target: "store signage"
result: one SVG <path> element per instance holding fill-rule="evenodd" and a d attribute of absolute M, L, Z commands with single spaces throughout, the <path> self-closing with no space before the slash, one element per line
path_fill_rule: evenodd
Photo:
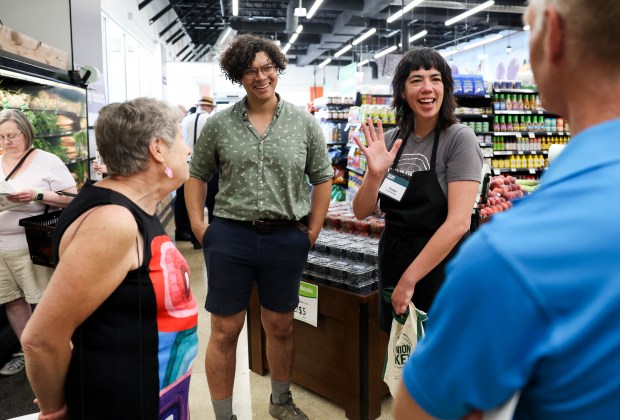
<path fill-rule="evenodd" d="M 301 281 L 299 291 L 299 303 L 294 312 L 294 318 L 301 321 L 317 327 L 318 309 L 318 286 Z"/>
<path fill-rule="evenodd" d="M 356 97 L 357 89 L 356 77 L 357 73 L 357 67 L 356 63 L 352 63 L 349 65 L 339 68 L 339 73 L 338 77 L 339 83 L 338 89 L 341 96 L 346 97 Z"/>

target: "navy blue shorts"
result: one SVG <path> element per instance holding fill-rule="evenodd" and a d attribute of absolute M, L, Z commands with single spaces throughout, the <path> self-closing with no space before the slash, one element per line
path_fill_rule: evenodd
<path fill-rule="evenodd" d="M 310 247 L 309 235 L 297 226 L 291 225 L 275 228 L 268 232 L 257 231 L 250 226 L 244 226 L 227 219 L 215 217 L 206 231 L 203 240 L 203 249 L 207 272 L 207 294 L 205 310 L 218 315 L 232 315 L 247 309 L 252 288 L 256 282 L 261 306 L 275 312 L 291 312 L 299 305 L 299 286 L 302 272 L 305 265 Z"/>

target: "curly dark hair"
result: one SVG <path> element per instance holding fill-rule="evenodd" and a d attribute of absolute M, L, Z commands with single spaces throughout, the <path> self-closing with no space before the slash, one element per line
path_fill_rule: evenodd
<path fill-rule="evenodd" d="M 405 53 L 396 68 L 392 82 L 393 98 L 393 105 L 396 116 L 396 122 L 403 136 L 415 129 L 414 113 L 403 96 L 406 81 L 412 71 L 422 68 L 429 71 L 432 67 L 440 72 L 444 89 L 444 95 L 437 124 L 437 128 L 442 130 L 458 122 L 455 114 L 456 102 L 454 95 L 454 83 L 450 67 L 444 58 L 435 49 L 427 47 L 417 47 Z"/>
<path fill-rule="evenodd" d="M 233 42 L 227 47 L 220 57 L 219 64 L 226 78 L 240 85 L 245 71 L 251 67 L 257 53 L 262 52 L 266 53 L 277 69 L 278 74 L 282 74 L 286 68 L 287 64 L 287 58 L 276 45 L 272 41 L 253 34 L 244 34 L 234 38 Z"/>

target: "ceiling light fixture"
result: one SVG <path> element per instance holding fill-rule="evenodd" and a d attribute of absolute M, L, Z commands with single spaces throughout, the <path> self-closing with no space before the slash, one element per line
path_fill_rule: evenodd
<path fill-rule="evenodd" d="M 379 58 L 383 56 L 396 50 L 398 46 L 394 45 L 374 55 L 374 59 Z"/>
<path fill-rule="evenodd" d="M 366 59 L 362 61 L 357 64 L 357 67 L 361 67 L 364 66 L 364 65 L 369 63 L 371 61 L 368 59 Z"/>
<path fill-rule="evenodd" d="M 334 54 L 334 57 L 339 57 L 348 51 L 352 48 L 352 45 L 350 44 L 348 44 L 340 50 Z"/>
<path fill-rule="evenodd" d="M 306 8 L 302 7 L 302 0 L 300 0 L 299 5 L 299 7 L 294 9 L 294 16 L 297 17 L 305 17 L 307 13 Z"/>
<path fill-rule="evenodd" d="M 303 25 L 298 25 L 298 26 L 295 32 L 298 34 L 300 34 L 303 30 Z"/>
<path fill-rule="evenodd" d="M 233 16 L 238 16 L 239 12 L 239 0 L 232 0 L 232 10 Z"/>
<path fill-rule="evenodd" d="M 318 65 L 319 68 L 321 68 L 325 66 L 331 62 L 331 58 L 327 58 L 327 59 L 323 61 L 323 62 Z"/>
<path fill-rule="evenodd" d="M 289 43 L 293 44 L 295 42 L 299 35 L 298 33 L 295 33 L 290 37 L 289 42 Z"/>
<path fill-rule="evenodd" d="M 490 0 L 475 7 L 453 18 L 449 19 L 445 21 L 445 26 L 449 26 L 474 14 L 491 6 L 494 4 L 494 0 Z"/>
<path fill-rule="evenodd" d="M 376 28 L 372 28 L 354 40 L 352 42 L 353 47 L 354 46 L 362 42 L 369 37 L 375 33 L 376 33 Z"/>
<path fill-rule="evenodd" d="M 325 0 L 315 0 L 315 2 L 312 6 L 308 12 L 306 17 L 307 19 L 311 19 L 317 11 L 320 6 L 323 2 Z"/>
<path fill-rule="evenodd" d="M 387 22 L 388 23 L 390 23 L 396 20 L 401 17 L 404 13 L 406 13 L 424 1 L 425 0 L 414 0 L 402 9 L 391 16 L 388 17 Z"/>
<path fill-rule="evenodd" d="M 411 43 L 418 39 L 422 38 L 427 35 L 428 31 L 426 30 L 422 30 L 422 31 L 416 34 L 411 36 L 409 39 L 409 43 Z"/>
<path fill-rule="evenodd" d="M 503 36 L 502 34 L 497 34 L 495 35 L 481 40 L 476 42 L 470 43 L 464 46 L 463 45 L 463 50 L 468 50 L 488 43 L 496 41 L 504 37 Z"/>
<path fill-rule="evenodd" d="M 460 50 L 456 48 L 454 49 L 449 51 L 445 51 L 440 53 L 444 58 L 448 57 L 457 53 L 461 51 Z"/>
<path fill-rule="evenodd" d="M 283 54 L 286 54 L 292 45 L 290 42 L 286 44 L 284 48 L 281 49 L 283 50 L 281 50 Z"/>

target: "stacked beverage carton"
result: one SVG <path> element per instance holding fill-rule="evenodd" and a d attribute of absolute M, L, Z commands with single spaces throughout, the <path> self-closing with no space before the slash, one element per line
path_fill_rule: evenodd
<path fill-rule="evenodd" d="M 327 229 L 323 229 L 320 234 L 315 244 L 315 249 L 309 253 L 308 259 L 303 273 L 304 278 L 362 294 L 366 294 L 377 288 L 378 239 L 351 234 Z"/>

